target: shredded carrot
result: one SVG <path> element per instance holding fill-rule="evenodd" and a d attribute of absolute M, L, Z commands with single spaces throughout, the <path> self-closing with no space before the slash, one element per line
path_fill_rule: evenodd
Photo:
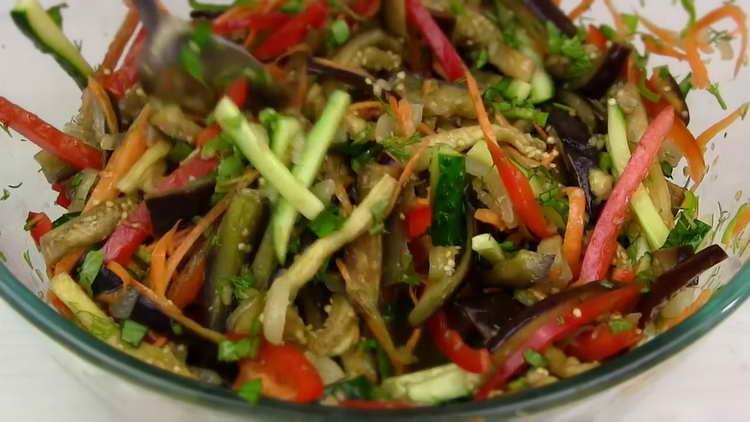
<path fill-rule="evenodd" d="M 739 52 L 734 71 L 734 76 L 736 77 L 746 57 L 748 45 L 748 32 L 746 24 L 746 17 L 742 9 L 733 4 L 724 4 L 724 5 L 710 12 L 699 20 L 690 28 L 686 34 L 684 42 L 685 48 L 690 66 L 692 70 L 692 81 L 694 86 L 698 88 L 703 89 L 707 87 L 709 83 L 708 72 L 704 62 L 701 59 L 699 49 L 699 33 L 713 24 L 723 19 L 728 18 L 733 20 L 737 26 L 741 39 Z"/>
<path fill-rule="evenodd" d="M 298 77 L 296 91 L 291 106 L 296 110 L 301 110 L 304 105 L 306 100 L 309 87 L 309 83 L 307 73 L 307 67 L 306 62 L 299 67 L 298 72 Z"/>
<path fill-rule="evenodd" d="M 88 86 L 89 92 L 93 95 L 104 114 L 105 120 L 110 133 L 119 133 L 119 126 L 117 116 L 112 105 L 111 99 L 97 79 L 89 77 L 88 82 Z"/>
<path fill-rule="evenodd" d="M 533 125 L 534 129 L 540 138 L 541 139 L 546 142 L 549 137 L 549 135 L 545 129 L 540 126 L 536 124 Z"/>
<path fill-rule="evenodd" d="M 166 272 L 164 276 L 165 280 L 170 280 L 173 276 L 177 268 L 181 262 L 193 245 L 200 237 L 224 212 L 227 208 L 231 199 L 232 195 L 228 194 L 217 203 L 206 215 L 202 217 L 171 256 L 169 258 L 166 264 Z"/>
<path fill-rule="evenodd" d="M 253 28 L 251 28 L 248 33 L 243 43 L 243 45 L 246 49 L 250 49 L 257 36 L 257 32 L 258 31 Z"/>
<path fill-rule="evenodd" d="M 476 220 L 492 226 L 499 231 L 503 231 L 507 229 L 507 226 L 503 220 L 500 214 L 490 209 L 484 208 L 480 208 L 475 211 L 474 216 Z"/>
<path fill-rule="evenodd" d="M 583 238 L 585 223 L 586 204 L 585 195 L 582 189 L 577 187 L 569 187 L 564 189 L 569 199 L 569 205 L 568 218 L 565 231 L 562 248 L 562 252 L 573 274 L 573 280 L 577 280 L 580 267 L 580 263 L 583 246 Z"/>
<path fill-rule="evenodd" d="M 407 99 L 403 98 L 399 102 L 398 112 L 400 121 L 402 126 L 402 131 L 404 136 L 411 136 L 415 131 L 415 126 L 413 120 L 412 109 L 410 104 Z"/>
<path fill-rule="evenodd" d="M 673 31 L 668 29 L 663 28 L 657 25 L 643 16 L 639 16 L 639 21 L 665 45 L 674 48 L 679 48 L 680 44 L 679 36 Z"/>
<path fill-rule="evenodd" d="M 412 354 L 414 350 L 418 344 L 421 337 L 423 331 L 421 327 L 416 327 L 412 332 L 404 346 L 405 353 Z"/>
<path fill-rule="evenodd" d="M 148 300 L 158 307 L 161 312 L 179 324 L 192 331 L 200 337 L 218 344 L 226 338 L 220 333 L 202 326 L 196 322 L 184 315 L 181 310 L 174 305 L 171 301 L 160 295 L 158 295 L 152 290 L 133 278 L 128 271 L 115 261 L 111 261 L 107 264 L 107 268 L 120 278 L 125 285 L 132 287 Z"/>
<path fill-rule="evenodd" d="M 544 238 L 551 236 L 552 232 L 546 222 L 538 203 L 533 198 L 533 192 L 527 178 L 517 169 L 499 146 L 488 116 L 476 81 L 468 69 L 465 74 L 467 88 L 476 112 L 479 124 L 485 136 L 486 143 L 499 176 L 509 194 L 514 209 L 521 219 L 524 225 L 537 237 Z"/>
<path fill-rule="evenodd" d="M 156 242 L 151 254 L 151 258 L 149 274 L 147 281 L 149 286 L 160 296 L 165 296 L 169 281 L 166 277 L 166 272 L 167 252 L 173 243 L 173 239 L 178 227 L 179 222 Z"/>
<path fill-rule="evenodd" d="M 673 47 L 665 44 L 658 39 L 652 36 L 648 35 L 643 35 L 641 38 L 647 51 L 654 54 L 664 56 L 671 57 L 677 59 L 681 61 L 687 60 L 687 55 Z"/>
<path fill-rule="evenodd" d="M 398 123 L 400 131 L 403 136 L 409 136 L 413 131 L 413 123 L 411 120 L 411 109 L 407 102 L 401 101 L 402 102 L 397 101 L 395 97 L 389 94 L 387 98 L 390 107 Z M 404 106 L 408 107 L 408 110 L 401 110 Z"/>
<path fill-rule="evenodd" d="M 78 249 L 69 253 L 62 258 L 56 263 L 54 265 L 52 272 L 54 276 L 64 273 L 70 273 L 73 269 L 78 261 L 83 255 L 87 251 L 83 247 L 82 249 Z"/>
<path fill-rule="evenodd" d="M 112 155 L 105 168 L 100 174 L 100 179 L 92 192 L 83 211 L 90 209 L 102 202 L 113 199 L 118 195 L 117 184 L 147 149 L 146 136 L 146 131 L 151 112 L 151 107 L 147 104 L 141 111 L 139 115 L 128 131 L 127 135 L 122 143 L 115 151 Z"/>
<path fill-rule="evenodd" d="M 148 330 L 147 337 L 151 345 L 158 348 L 162 348 L 169 342 L 169 338 L 161 335 L 151 330 Z"/>
<path fill-rule="evenodd" d="M 48 300 L 51 306 L 55 308 L 60 315 L 68 319 L 73 318 L 74 314 L 63 301 L 58 298 L 50 288 L 47 293 Z"/>
<path fill-rule="evenodd" d="M 405 165 L 398 180 L 399 185 L 395 191 L 391 201 L 391 208 L 396 202 L 402 189 L 408 182 L 417 164 L 429 146 L 430 142 L 430 137 L 427 136 L 422 138 L 414 153 Z"/>
<path fill-rule="evenodd" d="M 750 105 L 750 103 L 745 103 L 727 116 L 715 123 L 698 136 L 696 140 L 699 147 L 705 150 L 708 143 L 726 129 L 739 118 L 744 119 Z"/>
<path fill-rule="evenodd" d="M 743 232 L 750 222 L 750 207 L 744 206 L 741 211 L 734 219 L 735 223 L 731 231 L 731 238 L 735 238 L 739 236 Z"/>
<path fill-rule="evenodd" d="M 663 331 L 666 331 L 676 326 L 688 318 L 700 309 L 704 305 L 708 302 L 713 295 L 714 291 L 713 289 L 704 289 L 699 295 L 691 304 L 675 317 L 665 321 L 662 326 Z"/>
<path fill-rule="evenodd" d="M 704 176 L 706 167 L 702 149 L 692 134 L 681 119 L 677 118 L 671 131 L 668 137 L 677 147 L 685 158 L 687 162 L 687 166 L 690 176 L 696 184 L 700 182 Z"/>
<path fill-rule="evenodd" d="M 409 204 L 407 208 L 408 209 L 412 209 L 424 207 L 429 207 L 430 203 L 429 199 L 422 197 L 415 197 Z"/>
<path fill-rule="evenodd" d="M 428 126 L 423 122 L 420 122 L 417 127 L 417 130 L 423 135 L 427 136 L 432 135 L 435 133 L 433 129 Z"/>
<path fill-rule="evenodd" d="M 106 73 L 115 70 L 129 41 L 134 34 L 140 20 L 138 12 L 130 6 L 128 12 L 110 44 L 102 61 L 100 68 L 98 72 Z"/>
<path fill-rule="evenodd" d="M 627 36 L 627 30 L 622 17 L 613 4 L 612 0 L 604 0 L 605 5 L 612 16 L 615 28 L 619 36 L 623 38 Z"/>
<path fill-rule="evenodd" d="M 370 110 L 375 109 L 379 112 L 383 112 L 383 105 L 380 101 L 372 100 L 362 101 L 351 104 L 348 109 L 349 113 L 359 114 L 365 111 L 369 111 Z"/>
<path fill-rule="evenodd" d="M 192 226 L 187 227 L 187 228 L 177 231 L 174 235 L 172 239 L 171 244 L 166 252 L 170 255 L 174 253 L 180 245 L 189 235 L 192 230 Z"/>
<path fill-rule="evenodd" d="M 590 9 L 592 5 L 594 0 L 581 0 L 581 2 L 572 10 L 568 14 L 569 19 L 574 20 L 579 17 Z"/>
<path fill-rule="evenodd" d="M 562 0 L 551 0 L 554 5 L 559 7 L 561 4 Z"/>

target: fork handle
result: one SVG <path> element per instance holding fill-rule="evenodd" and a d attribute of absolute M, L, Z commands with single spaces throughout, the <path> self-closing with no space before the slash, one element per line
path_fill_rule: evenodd
<path fill-rule="evenodd" d="M 141 20 L 147 32 L 154 33 L 156 28 L 158 25 L 160 16 L 160 12 L 156 0 L 132 0 L 139 12 Z"/>

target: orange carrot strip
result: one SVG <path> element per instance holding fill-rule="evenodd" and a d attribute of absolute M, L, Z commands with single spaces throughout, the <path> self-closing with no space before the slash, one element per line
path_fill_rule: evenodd
<path fill-rule="evenodd" d="M 678 148 L 687 161 L 687 165 L 690 176 L 695 183 L 699 183 L 704 176 L 706 167 L 702 149 L 692 134 L 686 126 L 683 121 L 679 119 L 675 119 L 675 123 L 667 138 L 672 141 Z"/>
<path fill-rule="evenodd" d="M 500 178 L 506 188 L 516 213 L 531 233 L 540 238 L 545 238 L 551 236 L 552 232 L 549 227 L 534 196 L 528 179 L 513 164 L 499 146 L 481 97 L 477 82 L 468 70 L 465 73 L 467 89 L 474 105 L 480 126 L 485 137 L 486 143 Z"/>
<path fill-rule="evenodd" d="M 104 114 L 105 120 L 110 133 L 119 133 L 119 126 L 117 116 L 113 108 L 111 100 L 109 96 L 96 78 L 88 78 L 88 89 L 93 95 L 102 110 Z"/>
<path fill-rule="evenodd" d="M 663 56 L 670 57 L 683 61 L 687 59 L 687 55 L 673 47 L 666 44 L 654 37 L 649 35 L 643 35 L 641 38 L 647 51 L 648 51 L 654 54 Z"/>
<path fill-rule="evenodd" d="M 750 207 L 743 206 L 740 213 L 735 217 L 735 222 L 734 226 L 731 231 L 731 238 L 733 239 L 739 236 L 750 223 Z"/>
<path fill-rule="evenodd" d="M 700 309 L 705 304 L 710 300 L 714 292 L 714 289 L 704 289 L 692 303 L 679 314 L 673 318 L 666 320 L 663 325 L 663 330 L 666 331 L 676 326 L 688 318 Z"/>
<path fill-rule="evenodd" d="M 165 296 L 169 281 L 166 277 L 166 270 L 167 252 L 173 242 L 173 239 L 178 227 L 178 223 L 158 240 L 155 245 L 151 254 L 151 264 L 147 281 L 149 285 L 159 296 Z"/>
<path fill-rule="evenodd" d="M 661 42 L 666 45 L 677 49 L 680 45 L 680 41 L 678 37 L 674 31 L 660 27 L 654 23 L 643 16 L 639 16 L 639 21 L 651 32 L 658 37 Z"/>
<path fill-rule="evenodd" d="M 100 66 L 100 71 L 104 73 L 114 71 L 130 39 L 134 33 L 140 21 L 138 12 L 130 6 L 128 12 L 109 46 Z"/>
<path fill-rule="evenodd" d="M 170 280 L 173 276 L 177 268 L 192 246 L 211 225 L 217 219 L 224 213 L 228 206 L 232 195 L 230 194 L 221 199 L 206 215 L 202 217 L 176 250 L 173 255 L 169 257 L 166 267 L 165 279 Z"/>
<path fill-rule="evenodd" d="M 748 32 L 746 24 L 746 17 L 742 9 L 735 5 L 731 4 L 725 4 L 725 5 L 713 10 L 696 22 L 688 31 L 685 37 L 684 43 L 689 63 L 691 67 L 693 75 L 692 79 L 693 85 L 698 88 L 703 89 L 707 87 L 709 83 L 708 72 L 704 62 L 701 59 L 699 49 L 699 37 L 700 31 L 721 20 L 727 18 L 732 19 L 736 24 L 741 38 L 739 51 L 734 72 L 736 78 L 740 68 L 744 62 L 748 46 Z"/>
<path fill-rule="evenodd" d="M 585 200 L 585 194 L 581 188 L 573 187 L 569 187 L 564 189 L 569 198 L 569 209 L 568 216 L 562 248 L 562 252 L 573 274 L 573 280 L 577 279 L 580 268 L 580 262 L 583 245 L 583 239 L 585 220 L 586 205 Z"/>
<path fill-rule="evenodd" d="M 593 3 L 593 0 L 581 0 L 581 2 L 572 10 L 568 14 L 569 19 L 574 20 L 579 17 L 590 9 Z"/>
<path fill-rule="evenodd" d="M 750 103 L 745 103 L 727 116 L 712 125 L 697 137 L 697 142 L 698 146 L 704 149 L 708 143 L 720 133 L 725 130 L 735 121 L 739 118 L 744 119 L 750 105 Z"/>
<path fill-rule="evenodd" d="M 152 290 L 133 278 L 128 271 L 115 261 L 111 261 L 107 264 L 107 268 L 117 275 L 123 282 L 124 284 L 132 287 L 147 299 L 156 305 L 160 311 L 181 325 L 203 338 L 218 344 L 226 338 L 220 333 L 202 326 L 184 315 L 181 310 L 174 305 L 171 301 L 162 296 L 158 295 Z"/>
<path fill-rule="evenodd" d="M 481 208 L 476 210 L 474 214 L 474 218 L 478 221 L 488 224 L 500 231 L 507 229 L 507 227 L 502 218 L 498 213 L 490 209 L 485 208 Z"/>
<path fill-rule="evenodd" d="M 411 136 L 415 131 L 415 126 L 412 117 L 412 111 L 411 104 L 403 97 L 399 102 L 398 113 L 400 123 L 401 121 L 402 131 L 403 136 Z"/>
<path fill-rule="evenodd" d="M 624 38 L 627 34 L 627 30 L 622 17 L 615 7 L 611 0 L 604 0 L 605 5 L 612 16 L 615 28 L 619 36 Z"/>
<path fill-rule="evenodd" d="M 100 179 L 92 192 L 84 210 L 88 210 L 102 202 L 116 198 L 118 194 L 116 186 L 120 179 L 124 176 L 147 149 L 146 136 L 146 131 L 151 112 L 150 106 L 146 105 L 130 128 L 121 146 L 115 150 L 105 168 L 100 174 Z"/>

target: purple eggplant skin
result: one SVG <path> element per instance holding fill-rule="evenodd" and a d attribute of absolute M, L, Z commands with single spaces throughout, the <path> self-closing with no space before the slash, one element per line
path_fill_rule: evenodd
<path fill-rule="evenodd" d="M 591 135 L 586 125 L 577 117 L 572 115 L 567 111 L 557 108 L 551 108 L 549 116 L 549 122 L 561 140 L 563 160 L 567 169 L 575 178 L 576 183 L 584 192 L 588 211 L 592 216 L 594 212 L 594 197 L 590 187 L 589 176 L 589 171 L 597 166 L 598 151 L 589 141 Z"/>
<path fill-rule="evenodd" d="M 653 76 L 651 80 L 656 86 L 655 87 L 662 98 L 674 107 L 677 116 L 688 126 L 690 119 L 689 109 L 686 102 L 686 98 L 682 93 L 679 84 L 672 75 L 667 66 L 661 66 L 654 69 Z"/>
<path fill-rule="evenodd" d="M 102 266 L 91 285 L 91 289 L 94 297 L 95 297 L 103 293 L 110 293 L 120 289 L 123 284 L 122 280 L 113 272 L 109 270 L 106 266 Z"/>
<path fill-rule="evenodd" d="M 652 284 L 649 292 L 642 297 L 637 306 L 637 311 L 643 315 L 640 321 L 641 326 L 651 319 L 654 309 L 665 301 L 680 289 L 688 284 L 700 274 L 723 261 L 728 257 L 725 251 L 719 245 L 711 245 L 683 261 L 670 270 L 658 277 Z"/>
<path fill-rule="evenodd" d="M 162 333 L 171 333 L 171 319 L 164 314 L 151 302 L 143 296 L 139 295 L 133 308 L 130 319 L 146 326 L 155 331 Z"/>
<path fill-rule="evenodd" d="M 555 309 L 560 305 L 574 301 L 584 300 L 603 293 L 625 286 L 623 284 L 610 282 L 604 283 L 591 282 L 581 286 L 571 288 L 550 296 L 540 301 L 518 313 L 513 318 L 500 328 L 493 338 L 486 344 L 490 352 L 494 352 L 528 324 L 538 318 L 543 317 L 545 313 Z"/>
<path fill-rule="evenodd" d="M 564 34 L 569 37 L 575 36 L 577 32 L 576 26 L 558 6 L 550 0 L 523 0 L 522 3 L 531 11 L 534 16 L 542 22 L 548 21 L 552 23 Z"/>
<path fill-rule="evenodd" d="M 451 328 L 458 330 L 464 338 L 476 333 L 480 339 L 481 346 L 485 347 L 490 340 L 495 337 L 500 330 L 525 308 L 522 304 L 517 302 L 504 288 L 490 291 L 479 291 L 469 296 L 459 297 L 453 300 L 449 306 L 449 319 Z"/>
<path fill-rule="evenodd" d="M 350 88 L 350 93 L 357 98 L 368 95 L 371 96 L 373 91 L 373 84 L 376 78 L 362 70 L 341 65 L 330 60 L 318 58 L 311 58 L 307 64 L 307 71 L 323 79 L 331 80 L 342 83 Z"/>
<path fill-rule="evenodd" d="M 631 51 L 630 47 L 615 42 L 608 50 L 604 58 L 594 73 L 578 90 L 589 98 L 598 99 L 604 96 L 609 89 L 619 77 L 622 69 Z"/>
<path fill-rule="evenodd" d="M 214 192 L 214 183 L 209 177 L 189 183 L 186 187 L 157 194 L 146 198 L 146 205 L 149 211 L 153 229 L 156 236 L 161 236 L 181 221 L 186 222 L 196 216 L 203 215 L 211 209 L 211 199 Z"/>

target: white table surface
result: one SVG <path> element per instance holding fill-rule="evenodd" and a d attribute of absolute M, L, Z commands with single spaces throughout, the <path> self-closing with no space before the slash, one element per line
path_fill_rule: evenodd
<path fill-rule="evenodd" d="M 606 421 L 743 421 L 750 420 L 750 401 L 747 396 L 750 388 L 750 304 L 747 304 L 705 337 L 685 351 L 681 359 L 672 362 L 671 374 L 653 380 L 640 391 L 639 405 L 625 414 L 609 415 Z M 78 384 L 47 352 L 44 335 L 22 319 L 4 302 L 0 301 L 0 420 L 9 422 L 44 421 L 66 422 L 113 421 L 128 420 L 115 414 L 89 391 Z"/>

